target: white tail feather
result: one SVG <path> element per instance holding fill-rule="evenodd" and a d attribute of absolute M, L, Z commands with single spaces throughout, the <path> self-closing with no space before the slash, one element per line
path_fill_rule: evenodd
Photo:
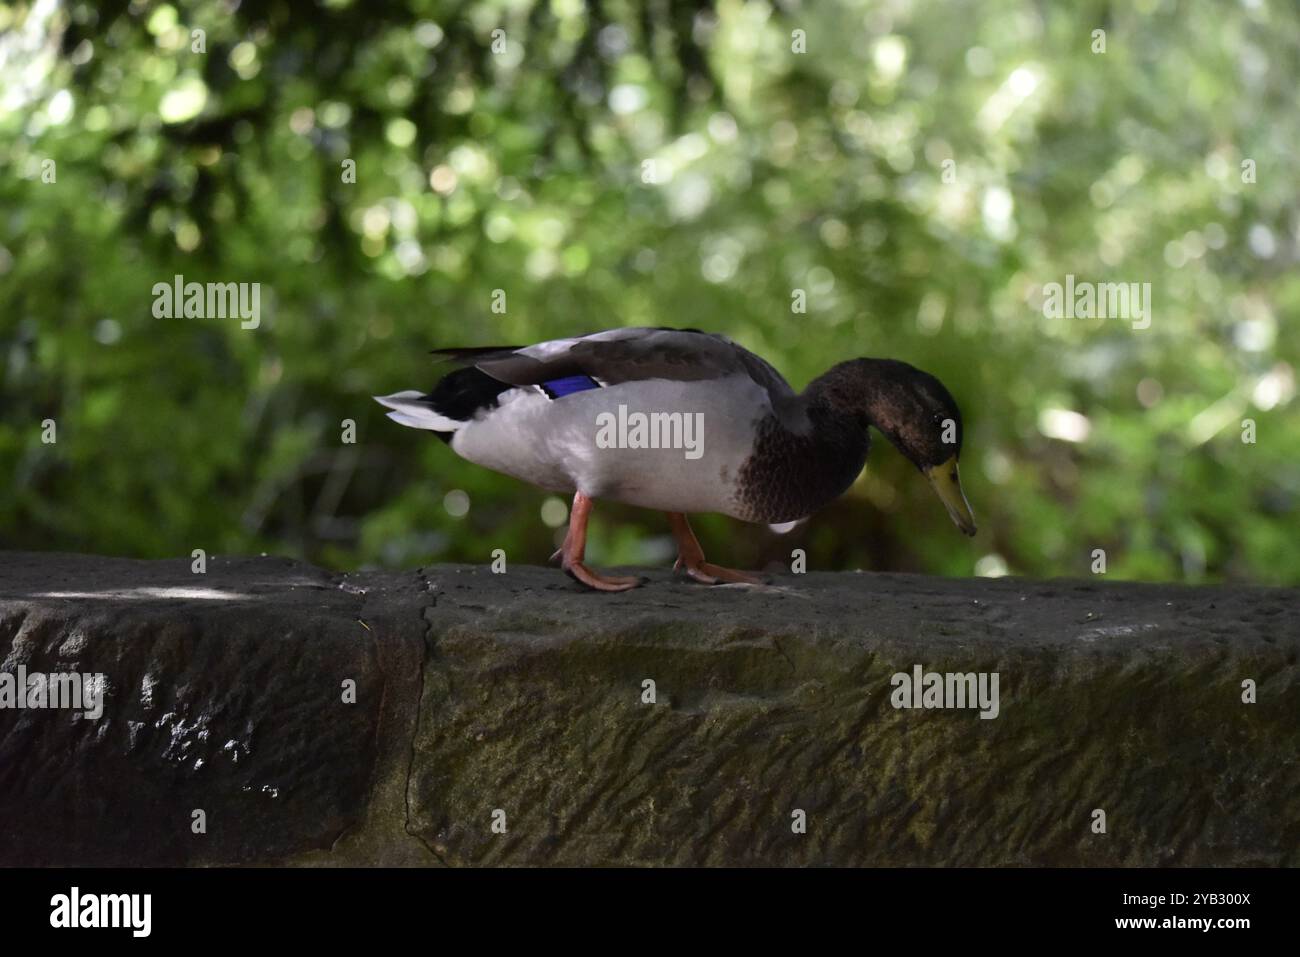
<path fill-rule="evenodd" d="M 384 396 L 374 396 L 376 401 L 392 410 L 386 415 L 392 420 L 408 427 L 443 432 L 455 432 L 467 423 L 440 415 L 428 405 L 420 400 L 423 394 L 413 389 Z"/>

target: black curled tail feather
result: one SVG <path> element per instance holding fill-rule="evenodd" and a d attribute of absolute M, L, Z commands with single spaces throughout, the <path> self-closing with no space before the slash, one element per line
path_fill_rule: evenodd
<path fill-rule="evenodd" d="M 497 407 L 500 394 L 516 387 L 502 382 L 471 366 L 455 370 L 442 378 L 422 400 L 440 415 L 461 422 L 469 422 L 479 413 Z M 444 438 L 449 439 L 449 432 Z"/>

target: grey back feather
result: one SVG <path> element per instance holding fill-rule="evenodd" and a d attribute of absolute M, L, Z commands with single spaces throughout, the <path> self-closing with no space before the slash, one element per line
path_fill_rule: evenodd
<path fill-rule="evenodd" d="M 688 381 L 723 378 L 743 373 L 766 390 L 775 403 L 795 395 L 791 387 L 769 363 L 723 336 L 691 330 L 631 327 L 564 340 L 555 340 L 509 351 L 495 349 L 474 355 L 455 356 L 502 382 L 517 385 L 533 385 L 567 376 L 588 375 L 610 385 L 649 379 Z"/>

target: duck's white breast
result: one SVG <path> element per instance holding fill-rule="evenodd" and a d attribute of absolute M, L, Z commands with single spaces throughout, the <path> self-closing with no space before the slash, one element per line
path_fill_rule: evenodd
<path fill-rule="evenodd" d="M 735 481 L 752 450 L 757 423 L 772 410 L 767 392 L 746 376 L 739 376 L 703 381 L 643 380 L 579 392 L 552 400 L 535 387 L 521 387 L 501 394 L 497 406 L 459 430 L 450 443 L 455 452 L 473 462 L 555 492 L 582 491 L 592 497 L 666 511 L 735 513 Z M 662 448 L 627 447 L 639 439 L 649 442 L 654 434 L 678 447 Z M 636 435 L 637 415 L 645 416 L 643 433 Z"/>

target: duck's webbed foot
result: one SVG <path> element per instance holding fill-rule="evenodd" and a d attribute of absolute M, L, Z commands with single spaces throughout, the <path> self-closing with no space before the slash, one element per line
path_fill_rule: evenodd
<path fill-rule="evenodd" d="M 640 577 L 608 576 L 599 573 L 584 564 L 586 528 L 593 501 L 581 492 L 577 492 L 574 497 L 569 526 L 563 545 L 552 557 L 552 561 L 559 559 L 563 570 L 572 578 L 596 590 L 610 592 L 626 591 L 643 583 Z"/>
<path fill-rule="evenodd" d="M 642 579 L 638 577 L 618 576 L 609 576 L 603 575 L 589 568 L 581 562 L 573 561 L 562 564 L 563 569 L 569 576 L 595 590 L 615 592 L 628 590 L 642 584 Z"/>
<path fill-rule="evenodd" d="M 675 571 L 684 568 L 690 577 L 704 584 L 734 583 L 757 584 L 764 584 L 766 580 L 753 574 L 732 569 L 702 561 L 694 564 L 686 563 L 683 558 L 679 557 L 674 566 Z"/>
<path fill-rule="evenodd" d="M 764 584 L 766 580 L 756 575 L 719 566 L 705 561 L 703 551 L 690 526 L 685 513 L 670 513 L 668 515 L 679 550 L 679 556 L 674 566 L 674 571 L 684 569 L 690 577 L 705 584 L 733 583 Z"/>

